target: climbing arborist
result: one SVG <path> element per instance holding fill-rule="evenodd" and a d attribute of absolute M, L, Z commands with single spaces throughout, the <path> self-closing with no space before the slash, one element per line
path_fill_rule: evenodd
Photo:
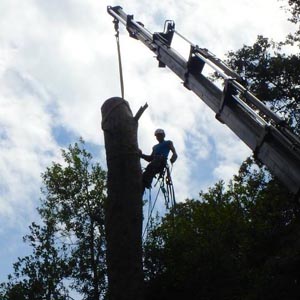
<path fill-rule="evenodd" d="M 151 162 L 147 166 L 143 174 L 143 185 L 144 189 L 147 188 L 151 188 L 152 181 L 156 174 L 161 173 L 164 169 L 167 163 L 168 156 L 170 151 L 172 152 L 172 156 L 170 160 L 172 164 L 177 160 L 177 154 L 173 142 L 169 140 L 165 140 L 165 133 L 163 129 L 156 129 L 154 134 L 156 138 L 159 143 L 153 146 L 151 155 L 144 155 L 140 149 L 140 157 L 149 162 Z"/>

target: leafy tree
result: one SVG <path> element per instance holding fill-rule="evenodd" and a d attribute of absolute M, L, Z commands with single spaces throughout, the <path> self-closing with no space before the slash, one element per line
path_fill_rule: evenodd
<path fill-rule="evenodd" d="M 65 299 L 68 294 L 63 282 L 67 269 L 65 258 L 63 257 L 64 249 L 55 245 L 55 232 L 54 223 L 52 222 L 42 227 L 34 223 L 33 222 L 29 228 L 30 230 L 30 234 L 24 237 L 24 241 L 28 242 L 33 249 L 33 254 L 19 259 L 14 265 L 14 276 L 10 275 L 8 283 L 2 284 L 2 288 L 6 291 L 2 297 L 9 300 L 18 299 L 28 299 L 33 300 L 44 299 L 48 300 L 53 299 L 61 300 Z"/>
<path fill-rule="evenodd" d="M 62 151 L 63 164 L 53 163 L 42 175 L 43 183 L 41 204 L 38 209 L 43 225 L 31 224 L 30 229 L 30 234 L 23 239 L 29 243 L 33 250 L 33 254 L 27 257 L 21 258 L 14 265 L 14 274 L 9 276 L 9 282 L 2 285 L 2 294 L 5 299 L 14 299 L 15 295 L 23 294 L 23 299 L 66 299 L 67 293 L 66 285 L 82 294 L 84 299 L 90 299 L 95 300 L 104 299 L 106 292 L 105 237 L 104 230 L 104 211 L 103 207 L 106 196 L 106 174 L 101 168 L 99 164 L 92 164 L 92 156 L 84 147 L 84 143 L 82 139 L 80 142 Z"/>
<path fill-rule="evenodd" d="M 300 226 L 299 209 L 288 193 L 273 181 L 266 180 L 265 173 L 262 169 L 253 170 L 252 160 L 248 159 L 242 166 L 239 173 L 226 188 L 222 182 L 218 183 L 207 192 L 200 194 L 200 200 L 188 200 L 184 203 L 178 204 L 176 210 L 164 217 L 161 223 L 154 225 L 145 246 L 145 269 L 147 288 L 147 299 L 250 299 L 297 299 L 300 290 L 298 269 L 300 261 L 299 256 L 300 252 L 299 233 Z"/>
<path fill-rule="evenodd" d="M 221 181 L 207 194 L 203 194 L 203 202 L 192 200 L 177 205 L 176 211 L 163 218 L 162 223 L 153 229 L 145 246 L 145 261 L 146 277 L 148 285 L 148 299 L 236 299 L 235 294 L 239 295 L 243 285 L 243 274 L 241 274 L 243 261 L 238 261 L 240 247 L 239 242 L 242 237 L 240 233 L 244 226 L 244 221 L 239 207 L 229 203 L 228 198 L 223 191 L 224 185 Z M 235 286 L 234 291 L 230 290 Z"/>
<path fill-rule="evenodd" d="M 69 147 L 68 151 L 63 151 L 63 156 L 66 166 L 56 163 L 53 164 L 43 175 L 45 187 L 43 191 L 45 198 L 39 211 L 40 214 L 45 220 L 54 219 L 58 227 L 58 231 L 60 242 L 64 245 L 68 247 L 69 255 L 69 262 L 71 269 L 71 278 L 73 282 L 71 286 L 84 295 L 84 299 L 99 299 L 105 294 L 106 288 L 105 241 L 104 218 L 104 203 L 106 196 L 105 184 L 106 174 L 98 164 L 91 164 L 92 155 L 77 144 L 73 147 Z"/>
<path fill-rule="evenodd" d="M 284 43 L 276 43 L 262 36 L 258 36 L 257 41 L 251 46 L 244 46 L 236 52 L 230 52 L 228 55 L 228 61 L 229 65 L 244 77 L 247 85 L 254 94 L 265 103 L 274 111 L 282 115 L 286 120 L 289 126 L 293 128 L 295 133 L 300 134 L 299 128 L 300 116 L 299 103 L 300 91 L 299 87 L 300 71 L 300 58 L 299 54 L 285 54 L 281 49 Z"/>

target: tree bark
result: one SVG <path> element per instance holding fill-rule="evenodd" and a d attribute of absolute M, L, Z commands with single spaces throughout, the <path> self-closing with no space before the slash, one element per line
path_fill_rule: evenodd
<path fill-rule="evenodd" d="M 137 118 L 133 117 L 131 110 L 127 101 L 118 97 L 107 99 L 101 108 L 102 116 L 102 128 L 104 132 L 105 143 L 108 173 L 107 185 L 108 189 L 108 197 L 105 209 L 105 223 L 107 243 L 107 253 L 109 296 L 109 300 L 143 300 L 143 294 L 142 243 L 142 174 L 139 155 L 138 154 L 137 131 L 138 125 Z"/>

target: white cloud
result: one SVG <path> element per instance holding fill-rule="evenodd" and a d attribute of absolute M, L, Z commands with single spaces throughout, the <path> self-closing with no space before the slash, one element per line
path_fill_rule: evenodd
<path fill-rule="evenodd" d="M 0 102 L 2 108 L 0 114 L 1 139 L 0 142 L 0 173 L 1 177 L 0 184 L 2 189 L 0 205 L 0 214 L 3 220 L 7 219 L 14 223 L 19 222 L 21 219 L 15 219 L 15 215 L 19 213 L 27 216 L 32 214 L 35 206 L 36 200 L 39 196 L 40 174 L 48 163 L 56 157 L 56 144 L 51 135 L 51 123 L 52 119 L 47 110 L 47 97 L 43 98 L 45 91 L 40 91 L 36 82 L 24 75 L 20 74 L 12 69 L 6 71 L 1 78 L 0 91 Z"/>

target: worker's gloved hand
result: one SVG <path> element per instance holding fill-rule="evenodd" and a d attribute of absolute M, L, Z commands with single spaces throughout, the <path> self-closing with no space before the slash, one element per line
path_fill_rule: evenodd
<path fill-rule="evenodd" d="M 171 164 L 173 164 L 176 160 L 177 159 L 172 157 L 170 160 Z"/>

